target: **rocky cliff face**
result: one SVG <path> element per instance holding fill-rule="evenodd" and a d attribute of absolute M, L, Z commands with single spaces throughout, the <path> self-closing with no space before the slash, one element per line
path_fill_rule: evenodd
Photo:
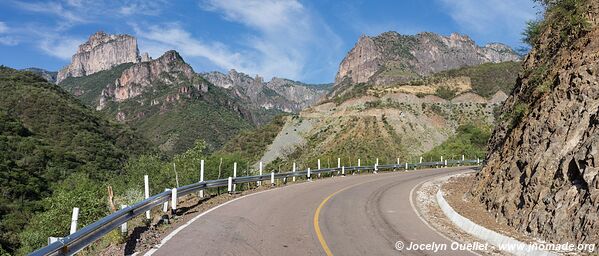
<path fill-rule="evenodd" d="M 274 78 L 268 82 L 264 82 L 260 75 L 253 78 L 243 73 L 231 69 L 228 74 L 216 72 L 205 73 L 201 75 L 214 85 L 230 90 L 235 95 L 245 100 L 247 104 L 252 104 L 258 107 L 269 109 L 274 109 L 287 112 L 297 112 L 313 104 L 321 98 L 327 91 L 321 88 L 317 88 L 291 80 L 279 78 Z"/>
<path fill-rule="evenodd" d="M 389 84 L 408 81 L 416 77 L 427 75 L 441 71 L 490 62 L 494 63 L 519 60 L 520 56 L 507 46 L 498 43 L 490 44 L 484 47 L 480 47 L 467 36 L 455 34 L 448 36 L 443 36 L 427 32 L 411 36 L 401 35 L 395 32 L 387 32 L 375 37 L 361 36 L 354 47 L 341 62 L 335 81 L 336 86 L 335 91 L 343 90 L 340 86 L 344 81 L 348 84 L 362 83 Z"/>
<path fill-rule="evenodd" d="M 136 63 L 141 61 L 136 39 L 129 35 L 110 35 L 103 32 L 98 32 L 90 36 L 89 40 L 80 46 L 75 55 L 73 55 L 71 63 L 66 67 L 59 71 L 56 82 L 59 83 L 69 77 L 79 77 L 93 74 L 100 71 L 107 70 L 120 64 L 127 63 Z M 144 60 L 148 60 L 150 57 L 144 54 Z"/>
<path fill-rule="evenodd" d="M 599 238 L 599 45 L 599 1 L 578 1 L 573 17 L 581 17 L 588 22 L 587 29 L 575 30 L 576 26 L 562 23 L 571 19 L 558 18 L 564 13 L 553 13 L 550 7 L 541 26 L 541 33 L 533 49 L 524 61 L 524 72 L 519 78 L 515 88 L 505 103 L 502 111 L 504 115 L 494 132 L 490 142 L 486 164 L 477 176 L 478 184 L 471 192 L 481 200 L 500 222 L 506 223 L 521 231 L 551 242 L 592 243 L 597 245 Z"/>
<path fill-rule="evenodd" d="M 100 110 L 104 108 L 109 101 L 121 102 L 131 98 L 137 97 L 149 89 L 154 89 L 153 86 L 157 80 L 167 85 L 173 85 L 183 79 L 192 81 L 195 74 L 193 70 L 188 64 L 184 62 L 181 56 L 175 51 L 170 50 L 157 59 L 145 62 L 138 63 L 123 71 L 120 77 L 112 85 L 108 85 L 102 92 L 97 109 Z M 207 90 L 207 85 L 199 83 L 191 85 L 200 90 Z M 162 74 L 169 74 L 167 77 Z"/>

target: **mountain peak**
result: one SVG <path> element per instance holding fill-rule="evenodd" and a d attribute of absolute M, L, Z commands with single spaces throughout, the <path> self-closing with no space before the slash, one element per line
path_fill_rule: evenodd
<path fill-rule="evenodd" d="M 130 35 L 120 34 L 111 35 L 102 31 L 98 31 L 90 36 L 87 42 L 80 45 L 77 52 L 73 55 L 71 64 L 59 71 L 57 78 L 57 84 L 69 77 L 79 77 L 89 75 L 100 71 L 107 70 L 122 63 L 136 63 L 141 61 L 136 38 Z"/>
<path fill-rule="evenodd" d="M 519 60 L 520 56 L 506 45 L 494 43 L 483 47 L 478 46 L 469 36 L 457 33 L 453 33 L 448 36 L 445 36 L 430 32 L 422 32 L 415 35 L 402 35 L 394 31 L 388 31 L 373 37 L 361 36 L 355 46 L 341 62 L 335 81 L 339 84 L 347 78 L 353 83 L 361 83 L 372 82 L 376 84 L 387 84 L 401 82 L 405 82 L 414 78 L 446 70 L 490 62 L 494 63 Z"/>

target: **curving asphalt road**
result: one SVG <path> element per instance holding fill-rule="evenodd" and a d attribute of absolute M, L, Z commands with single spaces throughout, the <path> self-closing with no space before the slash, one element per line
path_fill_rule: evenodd
<path fill-rule="evenodd" d="M 442 169 L 429 169 L 406 172 L 395 172 L 330 178 L 287 186 L 282 188 L 252 194 L 227 203 L 194 218 L 189 225 L 172 234 L 157 250 L 150 251 L 145 255 L 400 255 L 434 255 L 434 251 L 399 251 L 395 249 L 395 243 L 400 240 L 407 246 L 410 242 L 423 243 L 451 244 L 449 240 L 432 229 L 420 219 L 413 209 L 410 200 L 412 189 L 424 181 L 443 176 L 468 171 L 467 167 Z M 468 251 L 442 251 L 442 255 L 465 255 Z"/>

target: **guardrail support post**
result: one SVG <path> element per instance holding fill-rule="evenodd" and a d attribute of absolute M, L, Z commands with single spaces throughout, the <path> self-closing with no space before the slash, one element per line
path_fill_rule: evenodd
<path fill-rule="evenodd" d="M 236 173 L 237 175 L 237 162 L 234 162 L 233 178 L 236 178 L 237 177 Z M 233 184 L 233 192 L 237 191 L 236 190 L 236 184 Z"/>
<path fill-rule="evenodd" d="M 447 158 L 444 163 L 445 167 L 447 167 L 448 163 L 447 162 Z"/>
<path fill-rule="evenodd" d="M 204 180 L 204 164 L 205 164 L 204 160 L 201 160 L 200 165 L 200 182 L 203 182 Z M 199 191 L 200 198 L 202 198 L 204 197 L 204 191 L 203 189 Z"/>
<path fill-rule="evenodd" d="M 477 158 L 477 164 L 480 164 L 480 160 L 481 159 Z"/>
<path fill-rule="evenodd" d="M 340 167 L 343 169 L 341 169 L 342 171 L 342 175 L 345 176 L 345 167 L 344 166 Z"/>
<path fill-rule="evenodd" d="M 263 172 L 263 164 L 260 160 L 259 165 L 259 175 L 262 176 Z M 262 182 L 260 181 L 257 182 L 258 186 L 261 186 Z"/>
<path fill-rule="evenodd" d="M 145 199 L 148 199 L 150 197 L 149 184 L 149 179 L 148 175 L 144 175 L 144 187 Z M 145 212 L 146 218 L 146 220 L 150 221 L 150 212 L 149 210 Z"/>
<path fill-rule="evenodd" d="M 423 157 L 421 156 L 419 160 L 420 165 L 423 161 Z"/>
<path fill-rule="evenodd" d="M 307 170 L 307 177 L 308 181 L 311 181 L 311 171 L 309 167 Z"/>
<path fill-rule="evenodd" d="M 79 208 L 75 207 L 74 207 L 72 212 L 72 216 L 70 230 L 70 234 L 71 234 L 75 233 L 77 229 L 77 225 L 79 210 Z"/>
<path fill-rule="evenodd" d="M 292 172 L 295 173 L 296 171 L 296 164 L 297 163 L 293 162 Z M 294 176 L 293 175 L 292 181 L 294 182 L 296 181 L 296 177 Z"/>
<path fill-rule="evenodd" d="M 405 166 L 405 170 L 407 171 L 409 167 L 408 168 L 408 164 L 406 161 Z"/>
<path fill-rule="evenodd" d="M 171 206 L 173 217 L 176 214 L 178 198 L 177 197 L 177 188 L 173 188 L 171 191 Z"/>
<path fill-rule="evenodd" d="M 317 161 L 317 169 L 320 170 L 321 168 L 321 162 L 319 158 Z M 321 173 L 319 171 L 318 176 L 319 179 L 321 177 Z"/>
<path fill-rule="evenodd" d="M 232 181 L 232 177 L 228 177 L 228 192 L 231 193 L 232 193 L 232 188 L 233 186 Z"/>
<path fill-rule="evenodd" d="M 121 233 L 123 237 L 126 237 L 127 235 L 127 231 L 128 227 L 127 226 L 127 222 L 124 222 L 121 226 Z M 121 209 L 124 209 L 128 206 L 126 205 L 121 205 Z"/>
<path fill-rule="evenodd" d="M 378 157 L 377 159 L 377 163 L 375 163 L 374 168 L 374 169 L 373 173 L 376 174 L 377 174 L 378 168 Z"/>
<path fill-rule="evenodd" d="M 271 187 L 272 185 L 274 188 L 275 184 L 274 172 L 271 172 L 271 181 L 270 179 L 271 183 Z"/>
<path fill-rule="evenodd" d="M 358 159 L 357 166 L 360 167 L 361 165 L 361 161 L 362 160 Z"/>
<path fill-rule="evenodd" d="M 163 204 L 163 209 L 162 207 L 163 214 L 162 219 L 165 223 L 169 223 L 169 218 L 167 212 L 168 214 L 168 205 L 169 203 L 167 199 Z M 170 189 L 166 188 L 165 188 L 164 192 L 170 191 Z"/>

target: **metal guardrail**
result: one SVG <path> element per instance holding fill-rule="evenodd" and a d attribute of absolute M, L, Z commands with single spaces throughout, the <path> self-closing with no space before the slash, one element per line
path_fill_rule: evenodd
<path fill-rule="evenodd" d="M 150 197 L 130 206 L 115 212 L 73 233 L 29 254 L 33 256 L 60 255 L 72 255 L 86 247 L 116 228 L 137 216 L 151 209 L 171 200 L 172 195 L 171 191 L 166 191 Z M 347 172 L 369 170 L 402 169 L 410 169 L 420 167 L 447 166 L 447 165 L 480 164 L 480 159 L 474 160 L 449 160 L 434 162 L 389 164 L 368 166 L 354 166 L 338 168 L 324 168 L 309 171 L 311 176 L 321 173 L 341 172 L 343 168 Z M 218 179 L 200 182 L 187 185 L 177 188 L 177 198 L 208 188 L 228 187 L 228 179 Z M 239 184 L 262 181 L 267 181 L 271 179 L 271 174 L 266 174 L 262 175 L 237 177 L 232 179 L 232 184 Z M 281 179 L 293 177 L 307 177 L 308 173 L 308 169 L 302 171 L 279 173 L 274 174 L 274 179 Z"/>

